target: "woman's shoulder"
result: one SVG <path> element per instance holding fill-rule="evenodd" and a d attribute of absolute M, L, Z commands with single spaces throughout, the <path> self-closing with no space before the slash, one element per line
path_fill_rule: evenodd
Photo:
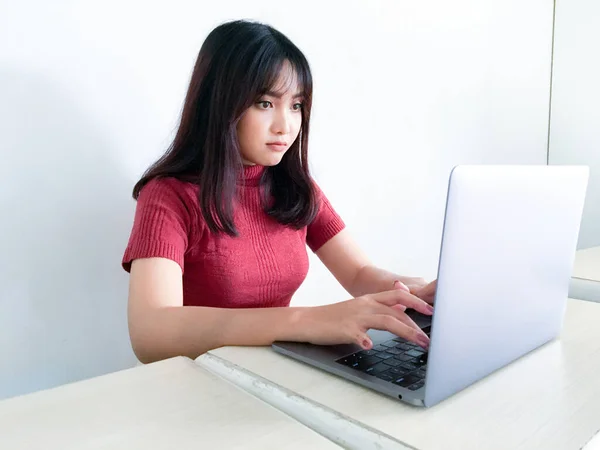
<path fill-rule="evenodd" d="M 197 192 L 198 188 L 198 185 L 186 180 L 171 176 L 160 176 L 151 179 L 145 184 L 140 192 L 146 189 L 157 190 L 170 190 L 180 192 Z"/>
<path fill-rule="evenodd" d="M 150 180 L 140 189 L 138 200 L 151 197 L 153 198 L 160 197 L 166 200 L 173 199 L 173 200 L 178 199 L 185 202 L 193 200 L 197 203 L 198 193 L 198 185 L 173 177 L 169 176 L 167 177 L 157 177 Z"/>
<path fill-rule="evenodd" d="M 158 177 L 150 180 L 140 189 L 137 201 L 137 207 L 139 210 L 148 211 L 150 215 L 155 215 L 161 212 L 168 211 L 170 215 L 179 217 L 181 221 L 198 225 L 198 221 L 200 216 L 200 207 L 198 197 L 198 186 L 192 183 L 173 177 Z M 154 210 L 156 214 L 150 212 Z"/>

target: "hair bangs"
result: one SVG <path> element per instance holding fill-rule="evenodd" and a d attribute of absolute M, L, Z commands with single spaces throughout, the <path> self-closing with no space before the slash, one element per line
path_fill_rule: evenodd
<path fill-rule="evenodd" d="M 250 75 L 254 80 L 252 84 L 255 88 L 251 95 L 252 98 L 248 99 L 249 103 L 254 101 L 259 97 L 267 93 L 274 93 L 280 95 L 290 92 L 291 88 L 297 91 L 290 94 L 294 95 L 298 95 L 305 99 L 312 99 L 312 78 L 310 68 L 306 59 L 291 48 L 286 48 L 286 44 L 281 44 L 272 46 L 259 57 L 256 62 L 254 73 Z"/>

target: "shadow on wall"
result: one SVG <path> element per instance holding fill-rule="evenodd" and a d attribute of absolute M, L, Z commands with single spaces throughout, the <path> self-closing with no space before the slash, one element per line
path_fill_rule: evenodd
<path fill-rule="evenodd" d="M 130 346 L 126 319 L 127 275 L 120 267 L 120 260 L 129 235 L 135 205 L 130 195 L 132 182 L 123 174 L 114 158 L 116 147 L 79 105 L 84 103 L 69 95 L 54 82 L 31 72 L 0 68 L 0 251 L 0 399 L 95 376 L 135 365 L 136 361 Z"/>

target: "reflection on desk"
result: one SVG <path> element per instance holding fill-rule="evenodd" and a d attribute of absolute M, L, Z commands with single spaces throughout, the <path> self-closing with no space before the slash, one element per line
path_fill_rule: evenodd
<path fill-rule="evenodd" d="M 591 301 L 600 302 L 600 246 L 577 251 L 575 258 L 572 277 L 569 289 L 569 297 Z"/>
<path fill-rule="evenodd" d="M 231 367 L 232 363 L 310 400 L 334 410 L 340 414 L 390 436 L 398 441 L 419 449 L 520 449 L 559 450 L 580 449 L 600 428 L 600 325 L 600 304 L 574 300 L 569 300 L 562 334 L 560 338 L 534 351 L 430 409 L 410 406 L 276 353 L 269 348 L 221 348 L 210 353 L 214 358 Z"/>
<path fill-rule="evenodd" d="M 600 246 L 584 249 L 577 251 L 574 263 L 573 272 L 573 277 L 583 279 L 600 282 Z"/>
<path fill-rule="evenodd" d="M 186 357 L 167 360 L 56 388 L 6 400 L 0 402 L 0 449 L 146 449 L 181 449 L 194 448 L 227 449 L 288 449 L 321 449 L 338 448 L 335 444 L 300 424 L 289 417 L 202 368 Z"/>

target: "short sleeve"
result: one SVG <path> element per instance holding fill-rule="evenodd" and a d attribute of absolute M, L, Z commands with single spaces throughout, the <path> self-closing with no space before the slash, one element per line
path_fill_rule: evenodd
<path fill-rule="evenodd" d="M 188 246 L 190 226 L 190 218 L 189 209 L 186 205 L 182 182 L 174 179 L 166 178 L 162 179 L 153 179 L 142 188 L 138 197 L 132 230 L 122 261 L 122 267 L 129 273 L 132 261 L 139 258 L 162 257 L 176 261 L 184 271 L 184 256 Z"/>
<path fill-rule="evenodd" d="M 325 195 L 315 182 L 314 184 L 316 191 L 319 207 L 318 212 L 314 220 L 308 225 L 306 242 L 310 249 L 315 252 L 327 242 L 345 228 L 345 224 L 341 218 L 334 209 Z"/>

